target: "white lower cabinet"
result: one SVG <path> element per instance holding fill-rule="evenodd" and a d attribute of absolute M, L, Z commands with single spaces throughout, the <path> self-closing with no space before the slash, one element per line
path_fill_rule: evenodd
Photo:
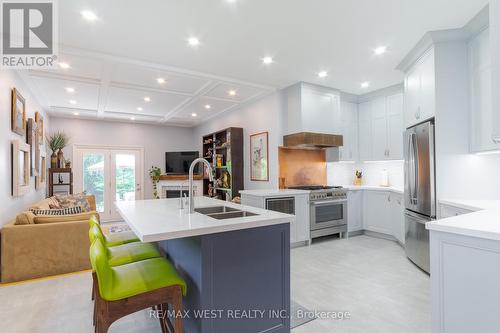
<path fill-rule="evenodd" d="M 363 191 L 348 191 L 348 232 L 358 231 L 363 229 L 362 210 L 362 197 Z"/>
<path fill-rule="evenodd" d="M 361 191 L 349 191 L 349 212 L 353 211 L 354 218 L 349 217 L 350 224 L 352 219 L 353 228 L 349 225 L 349 231 L 353 231 L 363 229 L 369 231 L 375 232 L 394 237 L 398 241 L 404 245 L 404 236 L 405 231 L 404 224 L 404 211 L 403 198 L 402 194 L 389 191 L 382 191 L 365 190 Z M 354 221 L 361 221 L 359 228 Z"/>
<path fill-rule="evenodd" d="M 390 206 L 390 193 L 383 191 L 373 191 L 365 190 L 363 196 L 363 225 L 365 230 L 372 231 L 389 235 L 392 235 L 393 230 L 391 221 Z"/>
<path fill-rule="evenodd" d="M 403 198 L 402 194 L 396 193 L 390 193 L 390 217 L 393 230 L 392 235 L 402 244 L 404 244 L 405 240 L 404 214 Z"/>

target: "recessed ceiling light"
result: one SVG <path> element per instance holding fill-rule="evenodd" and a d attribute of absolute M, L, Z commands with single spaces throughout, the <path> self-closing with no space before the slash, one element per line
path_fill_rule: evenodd
<path fill-rule="evenodd" d="M 133 121 L 137 118 L 134 117 L 130 117 L 129 119 Z"/>
<path fill-rule="evenodd" d="M 74 93 L 75 91 L 75 89 L 71 87 L 67 87 L 65 88 L 66 92 L 70 93 Z"/>
<path fill-rule="evenodd" d="M 188 38 L 188 44 L 191 46 L 198 46 L 200 43 L 199 39 L 195 37 L 192 37 Z"/>
<path fill-rule="evenodd" d="M 141 107 L 137 107 L 138 112 L 139 111 L 143 111 L 143 108 Z"/>
<path fill-rule="evenodd" d="M 370 82 L 366 81 L 361 83 L 361 88 L 368 88 L 370 86 Z"/>
<path fill-rule="evenodd" d="M 205 104 L 205 109 L 211 109 L 211 105 L 207 104 L 206 106 Z"/>
<path fill-rule="evenodd" d="M 76 105 L 78 103 L 74 100 L 69 100 L 69 103 L 73 105 Z"/>
<path fill-rule="evenodd" d="M 226 2 L 231 3 L 236 3 L 236 0 L 226 0 Z"/>
<path fill-rule="evenodd" d="M 318 73 L 318 77 L 320 78 L 324 78 L 328 76 L 328 72 L 326 71 L 321 71 Z"/>
<path fill-rule="evenodd" d="M 78 116 L 80 114 L 78 112 L 74 112 L 73 115 Z"/>
<path fill-rule="evenodd" d="M 151 98 L 147 96 L 145 97 L 144 98 L 145 103 L 146 102 L 150 102 L 151 100 Z"/>
<path fill-rule="evenodd" d="M 273 58 L 269 56 L 267 56 L 262 59 L 263 63 L 267 65 L 268 64 L 272 64 L 273 62 Z"/>
<path fill-rule="evenodd" d="M 97 15 L 93 12 L 89 10 L 85 10 L 81 12 L 82 17 L 85 19 L 89 21 L 95 21 L 97 19 Z"/>
<path fill-rule="evenodd" d="M 377 55 L 381 55 L 387 52 L 387 47 L 385 46 L 380 46 L 374 49 L 374 54 Z"/>
<path fill-rule="evenodd" d="M 235 96 L 236 95 L 236 91 L 235 90 L 232 90 L 228 91 L 228 94 L 231 96 Z"/>
<path fill-rule="evenodd" d="M 191 116 L 193 117 L 197 117 L 197 114 L 196 113 L 192 113 Z"/>
<path fill-rule="evenodd" d="M 167 81 L 165 79 L 160 77 L 161 78 L 157 78 L 157 82 L 160 84 L 163 84 Z"/>
<path fill-rule="evenodd" d="M 64 62 L 59 62 L 59 64 L 60 68 L 65 69 L 69 69 L 71 67 L 68 63 Z"/>

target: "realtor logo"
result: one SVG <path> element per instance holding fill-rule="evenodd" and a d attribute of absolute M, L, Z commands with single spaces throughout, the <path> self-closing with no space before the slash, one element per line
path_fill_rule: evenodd
<path fill-rule="evenodd" d="M 41 68 L 52 67 L 56 59 L 57 42 L 56 7 L 55 1 L 47 1 L 33 0 L 29 2 L 13 1 L 5 0 L 1 2 L 2 33 L 1 52 L 1 67 L 16 68 Z"/>

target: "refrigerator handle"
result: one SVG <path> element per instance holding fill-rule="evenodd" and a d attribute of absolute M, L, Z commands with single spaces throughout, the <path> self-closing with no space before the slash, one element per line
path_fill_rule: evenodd
<path fill-rule="evenodd" d="M 408 184 L 408 193 L 407 193 L 409 200 L 410 204 L 413 205 L 413 191 L 412 186 L 414 171 L 413 172 L 414 162 L 413 160 L 414 156 L 412 148 L 413 134 L 412 132 L 411 134 L 407 136 L 408 154 L 408 162 L 407 168 L 408 166 L 407 174 L 408 180 L 407 178 Z"/>
<path fill-rule="evenodd" d="M 413 138 L 413 148 L 414 158 L 413 156 L 414 164 L 414 171 L 413 196 L 413 202 L 416 206 L 418 202 L 418 188 L 417 183 L 419 175 L 418 155 L 418 151 L 417 138 L 416 134 L 412 134 Z"/>

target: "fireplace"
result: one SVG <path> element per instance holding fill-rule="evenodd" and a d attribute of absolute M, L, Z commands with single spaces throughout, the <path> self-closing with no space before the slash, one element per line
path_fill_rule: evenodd
<path fill-rule="evenodd" d="M 161 187 L 161 198 L 178 198 L 181 194 L 181 192 L 184 197 L 184 194 L 189 197 L 189 187 L 186 185 L 167 185 Z M 197 196 L 198 194 L 198 186 L 194 185 L 196 186 L 193 186 L 194 195 Z"/>

